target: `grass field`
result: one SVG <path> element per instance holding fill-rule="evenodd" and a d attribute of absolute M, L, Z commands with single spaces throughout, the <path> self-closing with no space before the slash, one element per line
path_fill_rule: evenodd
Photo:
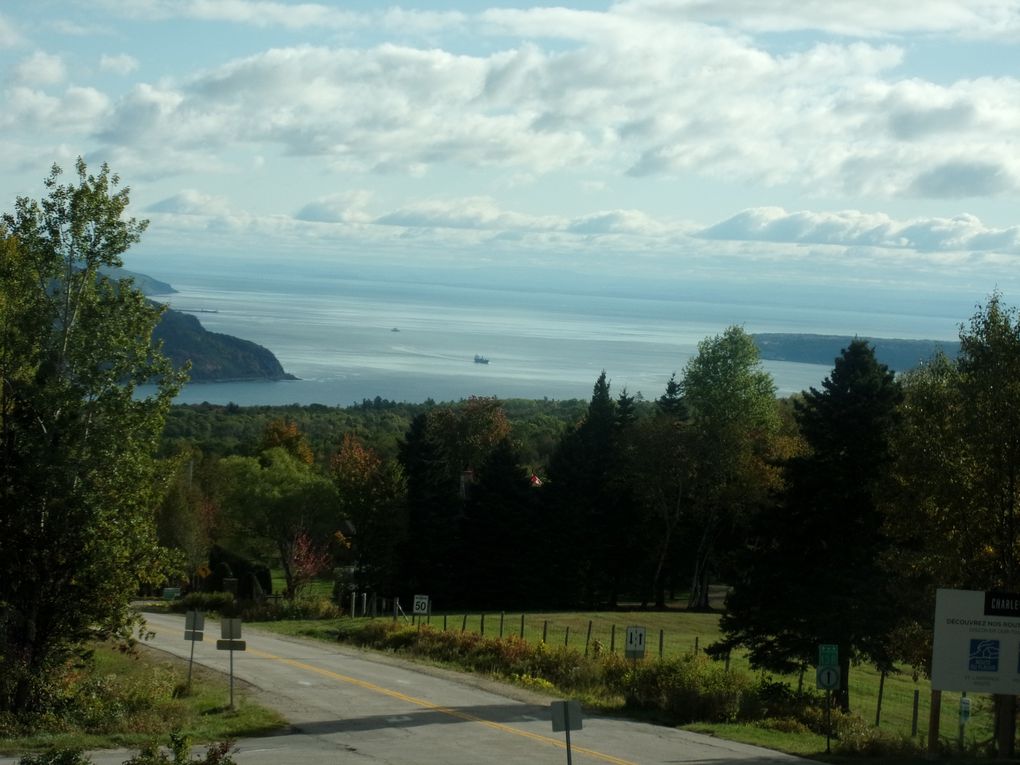
<path fill-rule="evenodd" d="M 54 748 L 75 749 L 138 748 L 155 739 L 166 743 L 169 732 L 176 729 L 190 737 L 195 744 L 262 734 L 281 728 L 286 722 L 275 712 L 249 701 L 244 691 L 235 688 L 235 709 L 230 710 L 228 682 L 224 675 L 195 665 L 190 694 L 186 692 L 187 662 L 160 652 L 142 648 L 132 657 L 104 645 L 97 647 L 92 687 L 98 684 L 105 690 L 96 696 L 109 701 L 93 703 L 89 711 L 90 723 L 85 725 L 80 719 L 51 719 L 46 731 L 30 735 L 0 737 L 0 753 L 20 754 Z"/>
<path fill-rule="evenodd" d="M 530 642 L 540 642 L 544 637 L 550 645 L 568 645 L 583 652 L 591 623 L 590 652 L 598 641 L 601 650 L 623 653 L 627 626 L 645 626 L 647 645 L 646 661 L 658 658 L 661 634 L 662 656 L 668 657 L 703 649 L 719 637 L 718 614 L 677 611 L 530 613 L 523 615 L 523 635 Z M 915 682 L 909 667 L 901 672 L 887 676 L 883 684 L 880 729 L 898 736 L 911 737 L 914 693 L 918 692 L 918 715 L 916 740 L 926 740 L 931 698 L 930 684 L 921 677 Z M 520 612 L 473 614 L 458 613 L 434 613 L 425 620 L 437 629 L 473 631 L 494 637 L 505 636 L 521 634 L 522 616 Z M 872 666 L 852 666 L 850 676 L 851 709 L 871 726 L 876 723 L 881 676 Z M 968 748 L 991 739 L 993 710 L 990 696 L 973 696 L 970 721 L 964 733 Z M 335 622 L 302 622 L 272 622 L 264 626 L 277 631 L 335 641 Z M 943 693 L 940 737 L 948 742 L 956 742 L 959 734 L 958 715 L 960 693 Z M 749 735 L 759 744 L 772 733 L 746 732 L 747 726 L 698 725 L 697 730 L 709 730 L 722 737 L 746 740 Z M 731 658 L 731 670 L 758 674 L 749 667 L 746 655 L 735 652 Z M 803 679 L 805 689 L 813 689 L 816 683 L 810 669 Z M 801 681 L 799 676 L 775 677 L 796 688 Z M 799 745 L 792 743 L 778 748 L 799 754 Z M 743 737 L 735 732 L 745 728 Z"/>

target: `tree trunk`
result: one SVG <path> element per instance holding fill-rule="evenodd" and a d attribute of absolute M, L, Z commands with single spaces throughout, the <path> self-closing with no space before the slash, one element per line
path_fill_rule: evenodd
<path fill-rule="evenodd" d="M 850 667 L 849 645 L 840 644 L 838 649 L 839 651 L 839 662 L 840 678 L 839 689 L 834 692 L 836 704 L 841 711 L 848 714 L 850 710 L 849 677 Z"/>
<path fill-rule="evenodd" d="M 995 734 L 997 759 L 1008 759 L 1013 758 L 1016 728 L 1016 716 L 1017 708 L 1015 696 L 1003 695 L 994 695 L 995 709 Z"/>

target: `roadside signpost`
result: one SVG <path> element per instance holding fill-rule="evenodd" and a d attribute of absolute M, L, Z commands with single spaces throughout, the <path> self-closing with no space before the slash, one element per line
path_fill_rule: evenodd
<path fill-rule="evenodd" d="M 235 650 L 242 651 L 246 650 L 246 642 L 241 639 L 241 618 L 221 618 L 221 639 L 217 640 L 217 650 L 230 650 L 230 708 L 234 710 L 234 685 L 233 654 Z"/>
<path fill-rule="evenodd" d="M 187 611 L 185 618 L 185 624 L 184 639 L 191 641 L 187 686 L 189 693 L 191 688 L 192 674 L 194 651 L 194 645 L 196 641 L 203 641 L 204 631 L 204 613 L 200 611 Z"/>
<path fill-rule="evenodd" d="M 582 729 L 581 707 L 579 701 L 569 700 L 551 702 L 552 732 L 565 732 L 565 739 L 568 765 L 572 765 L 572 757 L 570 731 Z"/>
<path fill-rule="evenodd" d="M 831 753 L 831 699 L 832 691 L 839 690 L 841 681 L 838 654 L 838 644 L 820 644 L 818 664 L 816 671 L 816 687 L 826 691 L 826 753 Z"/>
<path fill-rule="evenodd" d="M 420 623 L 422 617 L 429 615 L 429 595 L 414 595 L 413 603 L 412 618 L 418 617 Z"/>
<path fill-rule="evenodd" d="M 626 632 L 625 657 L 636 661 L 644 658 L 646 646 L 646 628 L 642 626 L 628 626 Z"/>

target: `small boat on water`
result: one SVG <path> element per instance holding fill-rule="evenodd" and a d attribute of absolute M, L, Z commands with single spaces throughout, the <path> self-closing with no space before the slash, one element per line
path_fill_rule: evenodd
<path fill-rule="evenodd" d="M 489 359 L 483 356 L 476 354 L 474 357 L 474 363 L 479 364 L 489 364 Z"/>
<path fill-rule="evenodd" d="M 400 331 L 399 328 L 395 327 L 394 327 L 389 331 L 394 332 L 398 332 Z"/>

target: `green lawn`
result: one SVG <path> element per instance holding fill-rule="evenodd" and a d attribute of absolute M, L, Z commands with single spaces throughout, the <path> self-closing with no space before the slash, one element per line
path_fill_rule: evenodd
<path fill-rule="evenodd" d="M 702 649 L 719 637 L 718 614 L 690 613 L 683 611 L 620 611 L 612 612 L 528 613 L 524 615 L 524 637 L 530 642 L 541 641 L 544 633 L 548 644 L 571 646 L 583 652 L 590 622 L 591 626 L 590 651 L 597 640 L 603 649 L 623 653 L 627 625 L 645 626 L 648 646 L 646 660 L 653 660 L 659 656 L 660 634 L 663 656 L 668 657 Z M 917 740 L 926 739 L 931 697 L 930 684 L 922 678 L 915 682 L 908 667 L 900 673 L 888 676 L 884 683 L 880 723 L 881 730 L 905 737 L 911 736 L 914 692 L 919 691 Z M 853 666 L 850 675 L 851 709 L 871 725 L 875 725 L 881 676 L 873 667 Z M 993 713 L 990 696 L 973 696 L 971 718 L 965 733 L 965 741 L 970 745 L 991 739 Z M 433 613 L 426 621 L 439 630 L 483 632 L 483 614 Z M 277 631 L 335 641 L 335 622 L 272 622 L 261 626 Z M 493 637 L 504 636 L 521 635 L 521 612 L 496 613 L 484 613 L 484 635 Z M 958 736 L 959 693 L 943 693 L 939 737 L 955 743 Z M 719 736 L 732 737 L 735 729 L 743 730 L 742 740 L 750 736 L 767 747 L 764 742 L 784 735 L 750 726 L 709 726 Z M 733 670 L 753 673 L 744 654 L 733 653 L 730 664 Z M 813 689 L 816 683 L 812 670 L 803 677 L 804 688 Z M 798 676 L 776 677 L 796 688 L 801 680 Z M 796 753 L 797 746 L 778 748 Z"/>
<path fill-rule="evenodd" d="M 243 689 L 235 688 L 235 709 L 229 709 L 229 681 L 221 674 L 195 666 L 190 694 L 186 689 L 187 662 L 156 651 L 141 649 L 133 657 L 105 645 L 97 647 L 93 683 L 107 689 L 97 697 L 110 699 L 110 702 L 91 702 L 89 723 L 63 716 L 50 719 L 45 729 L 30 735 L 0 737 L 0 753 L 20 754 L 54 748 L 97 749 L 126 747 L 139 748 L 153 739 L 166 743 L 170 730 L 180 730 L 196 744 L 264 734 L 282 728 L 286 723 L 278 714 L 249 700 Z"/>

